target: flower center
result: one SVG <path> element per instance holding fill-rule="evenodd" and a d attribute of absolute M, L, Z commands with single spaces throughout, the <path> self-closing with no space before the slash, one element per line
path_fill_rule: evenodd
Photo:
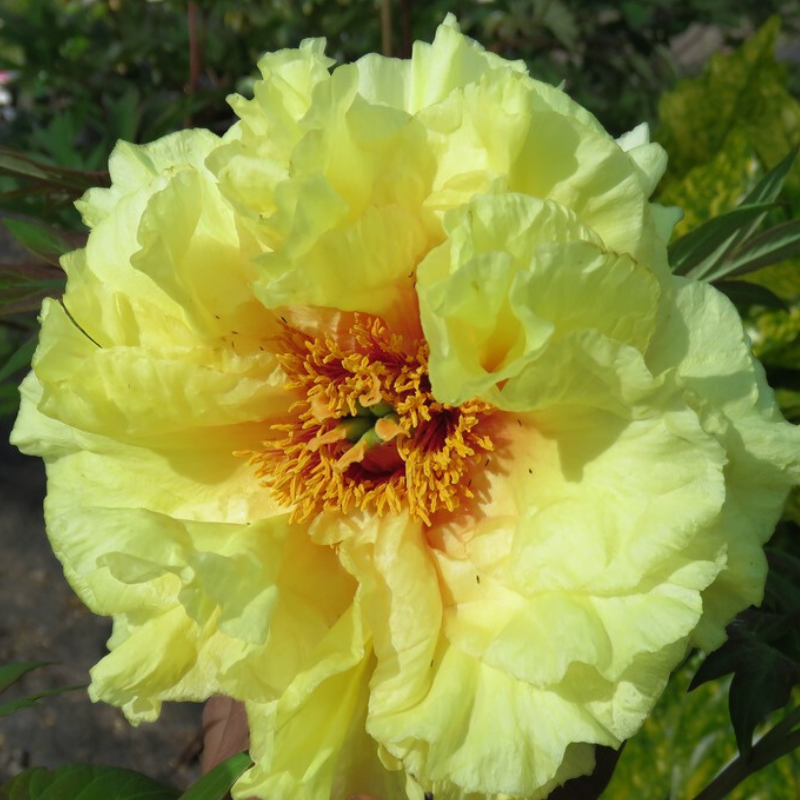
<path fill-rule="evenodd" d="M 326 509 L 346 513 L 354 507 L 379 513 L 398 513 L 406 504 L 412 516 L 430 525 L 432 515 L 441 510 L 452 511 L 473 494 L 469 487 L 471 473 L 494 447 L 482 424 L 494 409 L 489 404 L 475 399 L 457 407 L 438 402 L 432 395 L 427 370 L 428 348 L 424 341 L 407 342 L 401 337 L 390 334 L 382 320 L 359 314 L 346 344 L 329 334 L 316 339 L 287 325 L 280 339 L 282 352 L 278 358 L 287 378 L 283 387 L 298 397 L 290 408 L 291 420 L 271 426 L 272 437 L 262 443 L 262 450 L 249 453 L 249 463 L 256 467 L 257 474 L 281 503 L 292 506 L 292 521 L 303 521 Z"/>

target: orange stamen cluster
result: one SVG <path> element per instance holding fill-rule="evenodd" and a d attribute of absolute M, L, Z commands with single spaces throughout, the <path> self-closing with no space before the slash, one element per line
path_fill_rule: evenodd
<path fill-rule="evenodd" d="M 292 506 L 292 521 L 303 521 L 324 510 L 347 512 L 354 508 L 382 513 L 398 513 L 406 505 L 413 517 L 430 525 L 431 516 L 441 510 L 455 511 L 463 499 L 474 496 L 469 487 L 470 474 L 494 445 L 481 426 L 493 407 L 476 399 L 455 407 L 436 401 L 431 392 L 427 371 L 428 345 L 423 341 L 408 343 L 401 337 L 389 333 L 381 319 L 359 314 L 347 344 L 328 334 L 315 338 L 286 325 L 278 358 L 287 378 L 284 387 L 298 396 L 290 408 L 290 420 L 272 426 L 273 437 L 262 443 L 262 450 L 248 453 L 258 475 L 281 503 Z M 369 427 L 369 432 L 354 443 L 351 430 Z"/>

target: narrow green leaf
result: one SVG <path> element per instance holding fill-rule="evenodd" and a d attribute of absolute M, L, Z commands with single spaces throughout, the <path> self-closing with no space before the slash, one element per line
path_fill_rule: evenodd
<path fill-rule="evenodd" d="M 61 268 L 35 261 L 0 263 L 0 280 L 9 285 L 15 285 L 35 280 L 58 280 L 65 283 L 66 277 Z"/>
<path fill-rule="evenodd" d="M 703 278 L 712 271 L 733 248 L 741 242 L 743 234 L 754 223 L 760 224 L 767 212 L 775 208 L 775 202 L 754 205 L 742 206 L 708 221 L 672 243 L 669 247 L 669 259 L 673 272 L 680 275 L 687 275 L 699 279 Z"/>
<path fill-rule="evenodd" d="M 33 178 L 42 181 L 48 180 L 48 174 L 33 162 L 22 157 L 18 154 L 8 148 L 0 148 L 0 173 L 4 173 L 12 175 Z"/>
<path fill-rule="evenodd" d="M 6 664 L 0 667 L 0 693 L 4 692 L 8 688 L 22 678 L 25 674 L 41 667 L 50 665 L 54 662 L 38 661 L 32 662 L 22 662 Z"/>
<path fill-rule="evenodd" d="M 735 280 L 719 280 L 714 282 L 715 288 L 722 292 L 740 309 L 746 309 L 755 305 L 771 308 L 789 309 L 787 303 L 767 288 L 761 285 Z"/>
<path fill-rule="evenodd" d="M 209 772 L 180 796 L 179 800 L 222 800 L 236 781 L 253 763 L 248 753 L 241 753 L 231 757 L 224 761 Z"/>
<path fill-rule="evenodd" d="M 741 203 L 739 207 L 752 207 L 776 201 L 798 152 L 798 146 L 795 146 L 783 160 L 776 165 L 773 169 L 766 173 Z M 764 254 L 759 264 L 747 267 L 741 264 L 738 270 L 733 265 L 733 261 L 726 261 L 724 257 L 715 270 L 706 274 L 705 278 L 710 281 L 729 275 L 737 274 L 741 275 L 772 264 L 791 256 L 787 255 L 780 256 Z M 751 238 L 761 225 L 766 214 L 752 220 L 742 231 L 737 243 L 737 248 L 749 247 Z M 772 231 L 783 226 L 776 226 Z M 740 254 L 736 253 L 737 262 Z M 732 248 L 730 252 L 736 251 Z"/>
<path fill-rule="evenodd" d="M 34 292 L 16 297 L 10 300 L 0 299 L 0 317 L 24 315 L 36 312 L 40 309 L 43 299 L 50 294 L 46 292 L 36 291 Z"/>
<path fill-rule="evenodd" d="M 771 228 L 751 240 L 742 248 L 725 265 L 725 275 L 740 275 L 755 271 L 762 268 L 800 254 L 800 220 L 796 219 L 778 225 Z"/>
<path fill-rule="evenodd" d="M 75 248 L 75 241 L 62 232 L 36 221 L 19 219 L 3 218 L 2 223 L 24 247 L 50 264 L 58 267 L 60 256 Z"/>
<path fill-rule="evenodd" d="M 73 685 L 75 686 L 59 687 L 44 691 L 0 705 L 0 718 L 7 716 L 17 711 L 28 708 L 33 708 L 37 706 L 40 699 L 51 696 L 84 689 L 87 688 L 87 685 Z"/>
<path fill-rule="evenodd" d="M 774 202 L 779 195 L 788 174 L 797 155 L 799 146 L 795 146 L 777 165 L 767 172 L 742 201 L 741 206 L 748 206 Z"/>
<path fill-rule="evenodd" d="M 1 383 L 17 372 L 29 366 L 34 352 L 36 348 L 37 338 L 35 337 L 23 343 L 10 357 L 4 364 L 0 365 L 0 383 Z M 2 691 L 2 678 L 0 675 L 0 691 Z"/>
<path fill-rule="evenodd" d="M 51 771 L 39 768 L 25 770 L 0 788 L 0 800 L 176 800 L 180 793 L 175 789 L 162 784 L 140 773 L 128 769 L 80 764 L 63 766 Z"/>
<path fill-rule="evenodd" d="M 0 278 L 0 290 L 12 287 L 18 289 L 22 288 L 26 290 L 35 289 L 57 289 L 64 290 L 66 283 L 66 278 L 60 279 L 34 280 L 21 282 L 22 281 L 5 281 Z"/>
<path fill-rule="evenodd" d="M 16 387 L 9 384 L 0 386 L 0 419 L 5 418 L 15 417 L 18 411 L 19 405 L 19 394 Z"/>
<path fill-rule="evenodd" d="M 82 192 L 91 187 L 109 184 L 109 174 L 105 171 L 87 171 L 53 166 L 30 158 L 25 154 L 5 146 L 0 146 L 0 173 L 32 179 L 41 184 L 47 184 L 53 187 L 59 187 L 75 191 Z"/>

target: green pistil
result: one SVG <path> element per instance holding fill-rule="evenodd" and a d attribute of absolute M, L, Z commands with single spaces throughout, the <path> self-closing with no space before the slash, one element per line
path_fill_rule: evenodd
<path fill-rule="evenodd" d="M 391 405 L 383 401 L 377 403 L 370 406 L 365 406 L 358 402 L 357 403 L 357 417 L 373 417 L 382 418 L 395 411 L 394 410 Z"/>
<path fill-rule="evenodd" d="M 387 403 L 382 401 L 376 404 L 366 407 L 359 405 L 357 416 L 348 416 L 341 418 L 338 427 L 344 430 L 346 440 L 354 444 L 362 440 L 366 442 L 368 449 L 384 442 L 376 432 L 374 426 L 378 419 L 392 417 L 396 423 L 398 419 L 393 408 Z"/>
<path fill-rule="evenodd" d="M 367 408 L 374 417 L 383 418 L 390 414 L 394 413 L 394 409 L 387 403 L 382 401 Z"/>
<path fill-rule="evenodd" d="M 341 420 L 338 427 L 344 430 L 347 441 L 355 444 L 365 434 L 373 428 L 375 417 L 357 416 L 355 417 L 346 417 Z"/>

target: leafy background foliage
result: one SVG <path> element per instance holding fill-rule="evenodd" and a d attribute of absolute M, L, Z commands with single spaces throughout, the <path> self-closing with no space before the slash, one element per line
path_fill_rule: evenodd
<path fill-rule="evenodd" d="M 230 91 L 250 92 L 255 61 L 263 51 L 295 45 L 306 36 L 327 35 L 330 54 L 342 63 L 374 50 L 407 57 L 413 39 L 429 40 L 445 13 L 455 12 L 465 31 L 507 58 L 524 58 L 537 78 L 561 84 L 615 135 L 648 120 L 671 158 L 657 200 L 686 210 L 677 234 L 691 233 L 709 249 L 726 243 L 707 275 L 736 302 L 787 419 L 800 422 L 800 179 L 800 159 L 789 168 L 780 194 L 759 192 L 773 170 L 800 141 L 800 74 L 774 57 L 781 36 L 800 32 L 800 9 L 777 0 L 622 0 L 459 0 L 301 0 L 3 0 L 0 9 L 0 70 L 13 70 L 15 117 L 0 120 L 0 211 L 12 215 L 4 222 L 19 244 L 11 264 L 0 265 L 0 415 L 13 415 L 17 406 L 16 383 L 27 368 L 36 341 L 35 312 L 45 294 L 58 294 L 64 283 L 57 256 L 81 244 L 85 236 L 71 204 L 87 187 L 106 183 L 105 163 L 116 139 L 143 142 L 192 124 L 223 132 L 233 119 L 223 99 Z M 798 744 L 800 713 L 790 707 L 800 699 L 800 495 L 794 493 L 773 543 L 765 606 L 744 613 L 731 625 L 729 643 L 706 659 L 692 653 L 673 678 L 653 715 L 625 748 L 603 799 L 706 800 L 722 796 L 703 787 L 720 786 L 720 770 L 745 781 L 729 795 L 735 800 L 799 798 L 800 759 L 789 745 Z M 0 788 L 0 798 L 49 798 L 67 779 L 108 788 L 109 775 L 36 771 Z M 675 37 L 686 34 L 690 25 L 713 26 L 719 50 L 699 74 L 687 75 L 675 51 Z M 132 790 L 165 798 L 178 796 L 168 787 L 132 779 Z M 205 794 L 202 786 L 190 800 L 223 795 L 241 761 Z M 782 750 L 789 752 L 750 778 L 767 756 Z M 695 244 L 685 239 L 672 251 L 699 255 Z M 748 197 L 763 204 L 749 211 L 739 205 Z M 24 699 L 31 704 L 47 701 L 38 696 Z"/>

